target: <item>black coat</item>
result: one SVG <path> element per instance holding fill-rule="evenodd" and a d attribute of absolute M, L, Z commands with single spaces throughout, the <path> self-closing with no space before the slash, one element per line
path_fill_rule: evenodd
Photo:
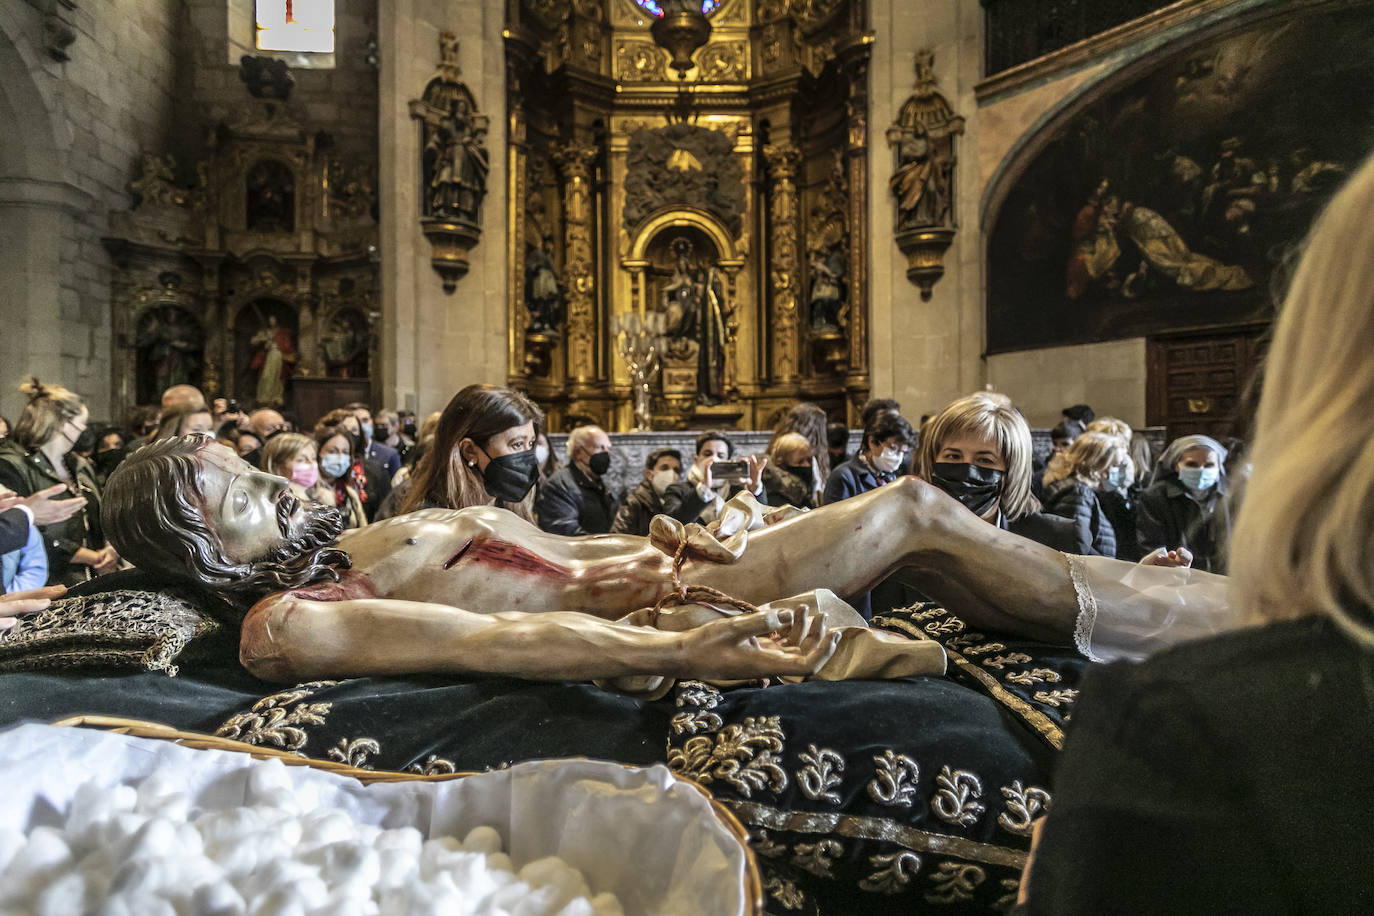
<path fill-rule="evenodd" d="M 998 526 L 1012 533 L 1065 553 L 1074 553 L 1079 540 L 1076 524 L 1070 520 L 1042 512 L 1035 512 L 1009 523 L 1004 516 L 999 513 Z"/>
<path fill-rule="evenodd" d="M 572 536 L 609 532 L 617 510 L 617 502 L 601 480 L 592 480 L 573 464 L 561 469 L 548 478 L 540 491 L 534 511 L 540 528 L 548 532 Z"/>
<path fill-rule="evenodd" d="M 106 545 L 100 522 L 100 494 L 91 463 L 69 452 L 64 462 L 71 479 L 87 502 L 85 507 L 70 518 L 41 528 L 49 566 L 48 584 L 74 585 L 91 578 L 91 567 L 70 562 L 72 557 L 82 547 L 98 551 Z M 27 452 L 11 440 L 0 445 L 0 482 L 23 497 L 66 481 L 58 477 L 47 457 L 40 451 Z M 75 494 L 68 491 L 57 495 L 56 499 L 75 498 Z"/>
<path fill-rule="evenodd" d="M 1138 543 L 1135 522 L 1135 505 L 1139 495 L 1139 490 L 1133 486 L 1125 493 L 1113 490 L 1098 491 L 1098 499 L 1103 512 L 1116 534 L 1116 558 L 1134 562 L 1140 560 L 1143 555 Z"/>
<path fill-rule="evenodd" d="M 1225 495 L 1214 498 L 1214 510 L 1207 514 L 1176 476 L 1168 476 L 1155 482 L 1142 493 L 1136 505 L 1136 529 L 1139 548 L 1147 553 L 1161 547 L 1169 548 L 1186 547 L 1194 554 L 1193 567 L 1205 571 L 1222 574 L 1226 572 L 1225 551 L 1229 533 L 1229 516 Z"/>
<path fill-rule="evenodd" d="M 826 482 L 823 495 L 823 504 L 831 504 L 875 489 L 895 479 L 895 474 L 878 474 L 860 454 L 834 467 Z"/>
<path fill-rule="evenodd" d="M 625 502 L 616 513 L 610 529 L 611 533 L 629 534 L 647 536 L 652 518 L 656 515 L 664 513 L 663 502 L 649 480 L 644 480 L 628 495 Z"/>
<path fill-rule="evenodd" d="M 702 513 L 714 503 L 714 497 L 705 500 L 701 498 L 697 484 L 687 479 L 683 479 L 671 485 L 663 495 L 661 512 L 685 524 L 699 521 Z M 726 499 L 732 498 L 740 492 L 747 490 L 746 486 L 735 486 L 730 489 Z M 752 494 L 761 505 L 769 505 L 766 492 Z"/>
<path fill-rule="evenodd" d="M 1072 478 L 1063 478 L 1046 485 L 1043 506 L 1046 513 L 1071 520 L 1075 527 L 1075 549 L 1069 552 L 1082 555 L 1116 557 L 1117 545 L 1115 532 L 1101 505 L 1097 491 L 1085 483 Z"/>
<path fill-rule="evenodd" d="M 1374 786 L 1367 769 L 1374 756 L 1374 698 L 1368 674 L 1374 661 L 1325 618 L 1308 618 L 1241 630 L 1181 645 L 1138 664 L 1116 663 L 1091 671 L 1083 682 L 1052 789 L 1053 801 L 1029 879 L 1029 914 L 1374 913 L 1374 885 L 1367 879 L 1374 856 Z"/>
<path fill-rule="evenodd" d="M 17 508 L 13 508 L 0 515 L 0 554 L 8 553 L 23 548 L 27 543 L 30 523 L 27 513 Z"/>

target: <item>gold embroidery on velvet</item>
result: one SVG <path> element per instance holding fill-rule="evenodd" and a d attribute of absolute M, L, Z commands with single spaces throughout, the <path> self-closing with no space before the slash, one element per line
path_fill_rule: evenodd
<path fill-rule="evenodd" d="M 787 854 L 787 845 L 774 840 L 767 830 L 759 829 L 748 834 L 750 846 L 757 855 L 769 858 L 780 858 Z"/>
<path fill-rule="evenodd" d="M 874 778 L 867 783 L 867 792 L 872 799 L 881 804 L 898 807 L 912 807 L 918 788 L 919 768 L 916 762 L 908 756 L 896 754 L 892 749 L 886 749 L 883 754 L 874 756 L 876 771 Z"/>
<path fill-rule="evenodd" d="M 1062 679 L 1058 672 L 1045 668 L 1035 668 L 1029 671 L 1025 671 L 1008 673 L 1004 678 L 1007 682 L 1026 687 L 1030 687 L 1040 682 L 1053 683 L 1058 682 Z"/>
<path fill-rule="evenodd" d="M 998 815 L 998 823 L 1009 832 L 1021 836 L 1031 836 L 1033 821 L 1041 814 L 1047 811 L 1051 800 L 1050 794 L 1042 788 L 1032 786 L 1024 788 L 1019 780 L 1015 780 L 1010 786 L 1001 787 L 1001 792 L 1007 800 L 1007 810 Z"/>
<path fill-rule="evenodd" d="M 1003 655 L 998 655 L 994 657 L 982 660 L 982 664 L 986 667 L 993 668 L 1000 670 L 1007 665 L 1012 664 L 1024 664 L 1033 660 L 1031 656 L 1020 652 L 1014 652 Z"/>
<path fill-rule="evenodd" d="M 1007 647 L 1002 643 L 994 642 L 984 644 L 970 647 L 964 653 L 971 656 L 986 654 L 992 652 L 997 652 L 1004 651 Z"/>
<path fill-rule="evenodd" d="M 954 634 L 962 632 L 965 628 L 965 623 L 960 619 L 956 617 L 950 617 L 944 620 L 934 621 L 926 624 L 924 628 L 926 632 L 933 635 L 940 634 Z"/>
<path fill-rule="evenodd" d="M 215 735 L 257 745 L 270 745 L 299 753 L 308 741 L 308 734 L 302 725 L 322 725 L 333 704 L 328 702 L 300 703 L 324 687 L 337 685 L 340 681 L 317 681 L 298 685 L 291 689 L 267 696 L 255 703 L 250 712 L 233 716 L 216 730 Z"/>
<path fill-rule="evenodd" d="M 1008 690 L 989 673 L 973 663 L 955 650 L 954 644 L 963 637 L 959 637 L 944 644 L 950 660 L 982 683 L 992 698 L 1018 714 L 1056 750 L 1062 750 L 1063 738 L 1063 729 L 1045 714 Z M 925 639 L 930 638 L 909 622 L 896 617 L 875 617 L 872 623 L 893 626 L 916 638 Z"/>
<path fill-rule="evenodd" d="M 994 909 L 1004 914 L 1009 914 L 1015 905 L 1019 894 L 1020 878 L 1004 878 L 999 882 L 1004 894 L 993 905 Z"/>
<path fill-rule="evenodd" d="M 820 877 L 831 877 L 834 860 L 843 854 L 843 845 L 834 839 L 824 838 L 813 844 L 796 844 L 792 864 Z"/>
<path fill-rule="evenodd" d="M 948 904 L 972 899 L 975 889 L 987 878 L 983 869 L 975 865 L 947 861 L 940 863 L 932 877 L 933 888 L 924 895 L 929 903 Z"/>
<path fill-rule="evenodd" d="M 1055 707 L 1065 704 L 1071 704 L 1076 698 L 1079 692 L 1075 689 L 1056 689 L 1045 691 L 1038 691 L 1033 694 L 1033 699 Z"/>
<path fill-rule="evenodd" d="M 719 730 L 723 725 L 723 718 L 716 713 L 701 711 L 703 712 L 680 712 L 674 715 L 670 721 L 672 733 L 676 735 L 685 734 L 695 735 L 699 732 L 711 732 Z"/>
<path fill-rule="evenodd" d="M 940 607 L 936 607 L 911 614 L 911 618 L 915 620 L 928 620 L 936 617 L 943 616 L 948 613 L 946 609 Z"/>
<path fill-rule="evenodd" d="M 813 744 L 808 746 L 808 752 L 799 754 L 799 759 L 807 765 L 796 773 L 797 783 L 806 797 L 813 800 L 822 800 L 838 805 L 841 801 L 839 794 L 831 790 L 841 784 L 840 774 L 845 768 L 845 761 L 841 755 L 831 749 L 819 749 Z"/>
<path fill-rule="evenodd" d="M 763 886 L 767 893 L 785 907 L 789 909 L 799 909 L 805 904 L 805 896 L 795 883 L 779 876 L 771 876 Z"/>
<path fill-rule="evenodd" d="M 983 864 L 1020 870 L 1025 864 L 1027 852 L 1013 848 L 985 843 L 963 837 L 934 833 L 886 818 L 842 814 L 835 812 L 786 811 L 755 802 L 720 799 L 743 822 L 753 827 L 797 833 L 836 835 L 842 837 L 889 842 L 919 853 L 933 852 Z"/>
<path fill-rule="evenodd" d="M 722 696 L 720 690 L 712 686 L 699 681 L 681 681 L 675 702 L 678 707 L 689 705 L 704 709 L 713 709 L 720 703 Z"/>
<path fill-rule="evenodd" d="M 407 768 L 406 772 L 429 776 L 430 775 L 445 775 L 455 773 L 457 769 L 453 761 L 431 754 L 423 764 L 413 763 Z"/>
<path fill-rule="evenodd" d="M 987 638 L 984 634 L 976 632 L 969 632 L 945 642 L 946 648 L 957 650 L 980 643 Z M 909 630 L 913 629 L 902 625 L 908 623 L 898 618 L 888 618 L 887 621 Z"/>
<path fill-rule="evenodd" d="M 965 770 L 953 770 L 945 764 L 936 779 L 937 791 L 931 802 L 931 807 L 935 814 L 948 823 L 968 827 L 976 823 L 980 815 L 985 809 L 978 799 L 982 796 L 982 781 L 972 772 Z"/>
<path fill-rule="evenodd" d="M 374 769 L 368 762 L 370 756 L 380 753 L 380 745 L 375 739 L 367 738 L 360 738 L 350 741 L 345 738 L 341 738 L 337 745 L 328 749 L 327 754 L 329 759 L 360 769 Z"/>
<path fill-rule="evenodd" d="M 788 777 L 780 763 L 785 737 L 778 716 L 765 717 L 748 717 L 741 723 L 730 723 L 712 737 L 705 735 L 690 738 L 681 749 L 672 748 L 668 756 L 668 765 L 672 771 L 706 785 L 719 781 L 727 782 L 746 798 L 752 797 L 753 792 L 767 789 L 777 794 L 787 787 Z"/>
<path fill-rule="evenodd" d="M 922 865 L 920 857 L 913 853 L 904 851 L 889 854 L 869 856 L 869 861 L 871 866 L 878 870 L 858 882 L 860 889 L 870 892 L 890 894 L 897 894 L 903 891 Z"/>

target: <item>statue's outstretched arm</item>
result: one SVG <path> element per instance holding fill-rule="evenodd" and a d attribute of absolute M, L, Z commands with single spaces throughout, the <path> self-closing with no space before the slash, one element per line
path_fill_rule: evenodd
<path fill-rule="evenodd" d="M 478 614 L 439 604 L 388 599 L 312 600 L 284 593 L 260 601 L 243 620 L 239 659 L 253 675 L 272 681 L 422 673 L 481 673 L 550 680 L 581 680 L 639 675 L 732 679 L 813 674 L 832 656 L 839 637 L 819 621 L 799 645 L 784 645 L 760 638 L 771 632 L 794 629 L 794 610 L 768 611 L 710 622 L 687 632 L 674 633 L 603 620 L 576 612 Z"/>

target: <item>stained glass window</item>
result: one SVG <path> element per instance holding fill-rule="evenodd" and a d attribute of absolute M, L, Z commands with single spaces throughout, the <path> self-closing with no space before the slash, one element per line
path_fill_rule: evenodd
<path fill-rule="evenodd" d="M 335 0 L 256 0 L 256 47 L 261 50 L 331 53 L 335 50 Z"/>
<path fill-rule="evenodd" d="M 647 11 L 655 16 L 662 16 L 661 0 L 636 0 L 637 4 Z M 714 13 L 720 4 L 720 0 L 702 0 L 701 7 L 703 13 L 709 16 Z"/>

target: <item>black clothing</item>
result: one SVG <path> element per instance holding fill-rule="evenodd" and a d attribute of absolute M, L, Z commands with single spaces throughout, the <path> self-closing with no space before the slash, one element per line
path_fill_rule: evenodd
<path fill-rule="evenodd" d="M 711 499 L 703 500 L 700 495 L 697 483 L 686 478 L 669 486 L 662 498 L 660 511 L 685 524 L 699 521 L 703 512 L 714 503 L 714 494 Z M 735 485 L 728 490 L 727 500 L 748 489 L 746 485 Z M 754 497 L 761 505 L 769 505 L 766 493 L 754 493 Z"/>
<path fill-rule="evenodd" d="M 1136 507 L 1136 525 L 1138 546 L 1146 554 L 1160 547 L 1169 548 L 1186 547 L 1194 554 L 1193 568 L 1220 574 L 1226 573 L 1224 552 L 1228 538 L 1229 516 L 1224 494 L 1213 497 L 1213 510 L 1207 514 L 1174 474 L 1157 480 L 1141 494 Z"/>
<path fill-rule="evenodd" d="M 1099 491 L 1097 495 L 1103 513 L 1112 526 L 1116 536 L 1116 558 L 1136 562 L 1142 558 L 1143 554 L 1138 545 L 1135 521 L 1135 504 L 1139 496 L 1139 490 L 1132 485 L 1125 493 L 1115 490 Z"/>
<path fill-rule="evenodd" d="M 1000 512 L 997 523 L 999 527 L 1012 533 L 1065 553 L 1073 553 L 1078 543 L 1078 534 L 1074 522 L 1060 517 L 1040 512 L 1032 513 L 1013 522 L 1008 522 Z"/>
<path fill-rule="evenodd" d="M 1117 663 L 1091 672 L 1084 681 L 1054 782 L 1053 802 L 1030 876 L 1028 912 L 1036 914 L 1129 913 L 1374 913 L 1374 888 L 1367 879 L 1368 863 L 1374 860 L 1374 786 L 1368 778 L 1368 762 L 1374 758 L 1374 656 L 1358 647 L 1325 618 L 1307 618 L 1237 631 L 1164 651 L 1141 664 Z"/>
<path fill-rule="evenodd" d="M 360 489 L 360 495 L 364 511 L 368 522 L 374 521 L 381 506 L 385 501 L 391 490 L 391 476 L 383 465 L 365 457 L 363 463 L 364 480 Z"/>
<path fill-rule="evenodd" d="M 74 585 L 93 577 L 91 567 L 70 562 L 72 557 L 82 547 L 98 551 L 104 548 L 105 540 L 100 522 L 100 497 L 92 463 L 69 452 L 63 460 L 71 481 L 67 490 L 53 499 L 86 497 L 87 505 L 70 518 L 41 528 L 48 561 L 49 573 L 48 584 Z M 69 483 L 58 476 L 48 458 L 40 450 L 26 451 L 11 440 L 0 444 L 0 482 L 22 496 L 28 496 L 54 485 Z"/>
<path fill-rule="evenodd" d="M 30 523 L 27 513 L 18 508 L 13 508 L 0 515 L 0 555 L 21 549 L 27 544 Z"/>
<path fill-rule="evenodd" d="M 789 470 L 770 463 L 762 470 L 761 481 L 765 491 L 767 505 L 774 506 L 790 505 L 805 509 L 815 508 L 812 484 Z"/>
<path fill-rule="evenodd" d="M 540 490 L 535 509 L 536 518 L 541 529 L 553 533 L 573 536 L 609 532 L 616 513 L 617 503 L 600 479 L 593 481 L 574 465 L 569 465 L 549 477 Z"/>
<path fill-rule="evenodd" d="M 1069 552 L 1083 555 L 1116 557 L 1117 542 L 1114 530 L 1101 505 L 1098 492 L 1090 486 L 1073 478 L 1063 478 L 1046 485 L 1043 506 L 1046 513 L 1071 520 L 1075 527 L 1075 549 Z"/>
<path fill-rule="evenodd" d="M 644 480 L 628 495 L 624 503 L 616 513 L 610 529 L 611 533 L 629 534 L 647 536 L 653 516 L 664 512 L 663 501 L 653 487 L 651 481 Z"/>
<path fill-rule="evenodd" d="M 870 491 L 896 479 L 896 472 L 881 472 L 872 467 L 861 453 L 851 459 L 833 468 L 824 488 L 823 501 L 826 505 Z"/>

